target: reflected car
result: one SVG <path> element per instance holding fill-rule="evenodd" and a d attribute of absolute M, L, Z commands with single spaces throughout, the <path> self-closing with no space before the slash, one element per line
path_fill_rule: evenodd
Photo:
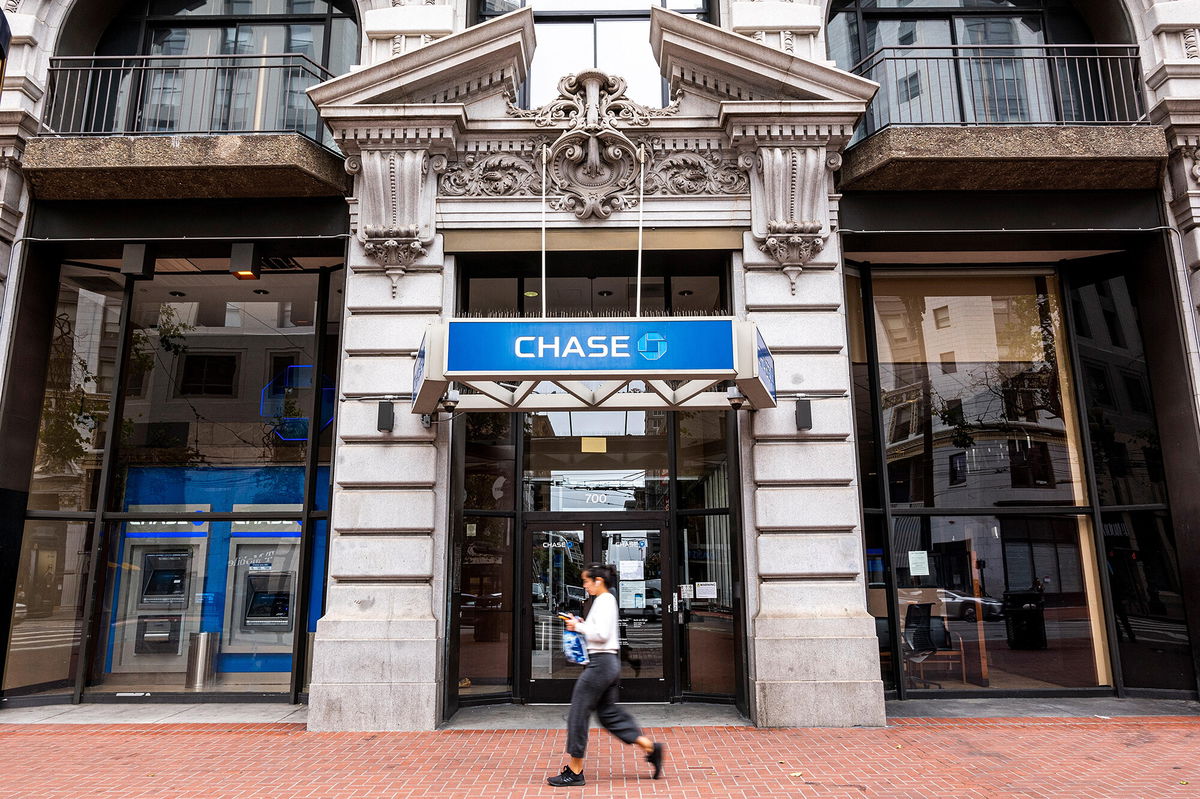
<path fill-rule="evenodd" d="M 945 605 L 947 618 L 969 621 L 974 621 L 981 615 L 986 620 L 994 620 L 1004 618 L 1002 601 L 988 596 L 976 597 L 945 589 L 938 589 L 938 595 Z"/>

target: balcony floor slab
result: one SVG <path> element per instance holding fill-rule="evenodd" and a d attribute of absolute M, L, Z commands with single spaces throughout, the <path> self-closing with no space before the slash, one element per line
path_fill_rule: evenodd
<path fill-rule="evenodd" d="M 300 134 L 221 134 L 215 135 L 40 137 L 30 141 L 23 156 L 23 169 L 37 199 L 50 200 L 154 199 L 336 196 L 345 194 L 350 184 L 340 157 Z"/>
<path fill-rule="evenodd" d="M 1086 190 L 1151 188 L 1158 185 L 1169 152 L 1163 128 L 1151 125 L 1103 126 L 937 126 L 887 127 L 848 149 L 839 177 L 840 190 L 906 191 L 923 190 Z"/>

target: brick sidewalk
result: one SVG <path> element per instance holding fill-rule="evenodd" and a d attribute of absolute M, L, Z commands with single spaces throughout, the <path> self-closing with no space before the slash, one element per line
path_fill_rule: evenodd
<path fill-rule="evenodd" d="M 136 797 L 160 799 L 270 798 L 364 799 L 368 797 L 478 799 L 555 796 L 631 798 L 648 797 L 764 797 L 996 799 L 1022 797 L 1145 799 L 1200 798 L 1200 717 L 1151 717 L 1102 719 L 895 719 L 889 729 L 811 729 L 763 730 L 745 727 L 670 728 L 648 731 L 669 745 L 666 778 L 655 783 L 634 751 L 593 730 L 585 789 L 552 789 L 542 781 L 563 764 L 561 731 L 450 731 L 427 733 L 310 733 L 294 724 L 86 725 L 0 725 L 0 797 L 22 799 Z"/>

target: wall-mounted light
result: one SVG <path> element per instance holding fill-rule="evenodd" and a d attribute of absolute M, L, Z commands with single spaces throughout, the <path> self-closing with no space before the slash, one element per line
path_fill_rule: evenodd
<path fill-rule="evenodd" d="M 390 401 L 380 401 L 377 406 L 377 430 L 381 432 L 390 432 L 394 429 L 395 417 L 394 403 Z"/>
<path fill-rule="evenodd" d="M 539 296 L 539 292 L 535 290 L 528 290 L 523 292 L 523 296 L 530 298 L 535 298 Z"/>
<path fill-rule="evenodd" d="M 613 296 L 613 292 L 610 290 L 602 290 L 598 292 L 598 296 L 606 298 Z"/>
<path fill-rule="evenodd" d="M 259 288 L 261 289 L 254 289 L 252 292 L 253 294 L 262 296 L 269 295 L 270 292 L 268 290 Z"/>
<path fill-rule="evenodd" d="M 185 292 L 173 290 L 168 292 L 169 296 L 174 297 L 181 298 L 186 296 Z"/>
<path fill-rule="evenodd" d="M 688 297 L 694 294 L 693 290 L 685 289 L 678 292 L 678 295 L 682 297 Z"/>
<path fill-rule="evenodd" d="M 261 268 L 258 247 L 255 243 L 238 242 L 232 245 L 230 260 L 230 271 L 238 280 L 255 280 L 259 279 Z"/>
<path fill-rule="evenodd" d="M 144 243 L 133 243 L 123 245 L 121 273 L 135 277 L 148 278 L 152 277 L 154 272 L 154 258 L 148 245 Z"/>
<path fill-rule="evenodd" d="M 811 430 L 813 425 L 812 414 L 812 402 L 808 399 L 797 399 L 795 406 L 796 427 L 798 431 L 804 431 Z"/>
<path fill-rule="evenodd" d="M 731 408 L 736 411 L 742 408 L 747 401 L 747 397 L 744 396 L 737 387 L 729 387 L 726 391 L 726 398 Z"/>

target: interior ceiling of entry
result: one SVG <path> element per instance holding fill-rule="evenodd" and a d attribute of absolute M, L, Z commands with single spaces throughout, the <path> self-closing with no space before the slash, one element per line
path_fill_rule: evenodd
<path fill-rule="evenodd" d="M 344 259 L 339 256 L 303 256 L 299 257 L 285 256 L 264 256 L 262 264 L 262 272 L 281 271 L 293 271 L 333 267 L 342 264 Z M 212 271 L 223 271 L 229 268 L 229 258 L 160 258 L 155 261 L 155 273 L 196 273 Z M 121 259 L 74 258 L 69 261 L 73 265 L 89 265 L 119 269 L 121 265 Z"/>
<path fill-rule="evenodd" d="M 882 251 L 858 252 L 848 248 L 844 254 L 845 260 L 875 264 L 955 264 L 978 263 L 1049 263 L 1087 258 L 1122 252 L 1121 250 L 1013 250 L 913 252 L 905 251 Z"/>

